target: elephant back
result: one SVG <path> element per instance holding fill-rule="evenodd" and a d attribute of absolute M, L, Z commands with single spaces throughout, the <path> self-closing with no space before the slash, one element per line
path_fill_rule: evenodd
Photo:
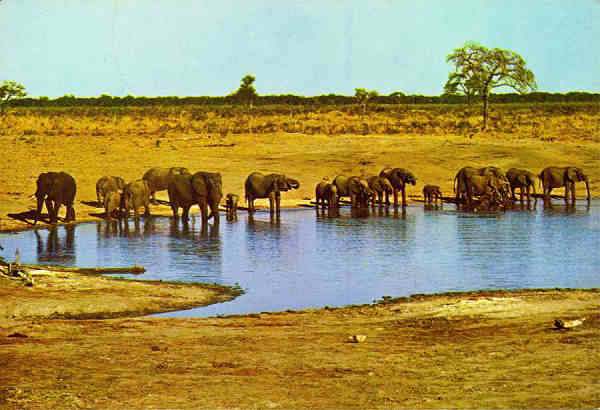
<path fill-rule="evenodd" d="M 336 186 L 337 190 L 339 196 L 349 196 L 349 177 L 343 175 L 339 175 L 334 178 L 333 183 Z"/>
<path fill-rule="evenodd" d="M 163 190 L 168 188 L 169 178 L 174 175 L 180 175 L 189 174 L 189 170 L 184 167 L 172 167 L 170 168 L 157 167 L 149 169 L 143 176 L 142 179 L 147 181 L 149 189 L 153 192 Z"/>

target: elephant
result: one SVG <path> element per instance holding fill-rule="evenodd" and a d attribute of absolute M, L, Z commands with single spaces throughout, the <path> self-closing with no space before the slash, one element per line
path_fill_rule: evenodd
<path fill-rule="evenodd" d="M 184 174 L 190 174 L 189 170 L 184 167 L 178 167 L 164 168 L 156 167 L 150 169 L 143 175 L 142 179 L 147 181 L 150 192 L 151 198 L 152 203 L 156 203 L 156 199 L 155 194 L 158 191 L 166 190 L 168 187 L 169 178 L 173 175 Z"/>
<path fill-rule="evenodd" d="M 325 179 L 316 185 L 315 192 L 315 198 L 317 209 L 321 203 L 323 209 L 327 205 L 328 208 L 337 207 L 338 193 L 337 188 L 334 184 L 327 182 L 329 181 Z"/>
<path fill-rule="evenodd" d="M 389 194 L 393 194 L 393 188 L 390 182 L 387 178 L 381 176 L 375 175 L 367 178 L 367 182 L 369 187 L 373 192 L 372 201 L 372 206 L 375 206 L 376 200 L 380 206 L 384 204 L 384 193 L 389 200 Z"/>
<path fill-rule="evenodd" d="M 509 182 L 513 201 L 516 200 L 515 192 L 518 187 L 520 191 L 520 202 L 523 203 L 523 192 L 525 189 L 527 198 L 527 202 L 530 202 L 530 187 L 533 191 L 533 194 L 536 195 L 535 187 L 535 183 L 537 176 L 533 173 L 527 170 L 519 169 L 515 168 L 511 168 L 506 172 L 506 177 Z"/>
<path fill-rule="evenodd" d="M 494 166 L 489 166 L 478 168 L 468 166 L 460 169 L 457 173 L 453 181 L 453 189 L 456 195 L 456 201 L 457 205 L 466 202 L 469 207 L 471 202 L 469 202 L 473 195 L 468 192 L 467 186 L 467 182 L 471 177 L 476 175 L 483 176 L 493 176 L 499 179 L 504 184 L 509 185 L 509 183 L 501 169 Z"/>
<path fill-rule="evenodd" d="M 406 203 L 406 195 L 405 188 L 406 184 L 416 185 L 416 179 L 413 173 L 408 170 L 401 168 L 385 168 L 380 172 L 379 176 L 387 178 L 391 184 L 393 189 L 394 205 L 396 208 L 398 205 L 398 191 L 402 191 L 402 207 L 405 207 Z M 386 205 L 389 205 L 389 195 L 387 192 L 385 196 Z"/>
<path fill-rule="evenodd" d="M 232 193 L 228 193 L 225 198 L 225 204 L 227 216 L 227 220 L 231 221 L 236 220 L 237 220 L 237 211 L 239 199 L 238 195 Z"/>
<path fill-rule="evenodd" d="M 130 209 L 133 209 L 136 221 L 139 217 L 138 211 L 142 205 L 145 209 L 144 216 L 150 216 L 150 211 L 149 207 L 150 203 L 150 190 L 147 181 L 140 179 L 125 185 L 122 197 L 121 208 L 124 209 L 124 214 L 126 218 L 129 216 Z"/>
<path fill-rule="evenodd" d="M 36 214 L 33 225 L 35 225 L 40 218 L 43 205 L 45 202 L 50 218 L 50 223 L 55 224 L 58 220 L 58 212 L 61 205 L 65 205 L 66 209 L 66 215 L 65 222 L 70 222 L 75 220 L 75 211 L 73 205 L 76 192 L 76 182 L 72 176 L 64 172 L 47 172 L 39 175 L 36 182 L 37 188 L 34 195 L 37 200 L 37 205 Z"/>
<path fill-rule="evenodd" d="M 96 188 L 97 200 L 99 204 L 104 204 L 104 200 L 107 193 L 113 191 L 118 191 L 123 189 L 125 185 L 125 181 L 121 177 L 115 176 L 103 176 L 98 180 L 96 184 Z"/>
<path fill-rule="evenodd" d="M 424 197 L 425 203 L 426 205 L 430 205 L 435 202 L 437 204 L 440 200 L 441 202 L 442 194 L 439 186 L 435 185 L 425 185 L 422 192 Z"/>
<path fill-rule="evenodd" d="M 215 225 L 219 224 L 219 204 L 223 198 L 222 185 L 222 178 L 220 173 L 215 173 L 200 171 L 192 175 L 192 189 L 193 187 L 195 197 L 201 212 L 203 224 L 207 223 L 208 219 L 212 218 Z M 208 214 L 208 208 L 210 208 L 210 214 Z"/>
<path fill-rule="evenodd" d="M 363 208 L 368 207 L 368 202 L 374 192 L 369 187 L 367 181 L 357 176 L 352 176 L 348 177 L 343 175 L 337 175 L 333 182 L 337 189 L 338 202 L 341 197 L 350 197 L 352 208 L 358 207 Z"/>
<path fill-rule="evenodd" d="M 467 202 L 469 207 L 471 206 L 474 195 L 480 198 L 482 202 L 486 204 L 483 208 L 492 208 L 498 205 L 502 205 L 506 207 L 507 202 L 510 191 L 509 185 L 504 180 L 493 175 L 473 175 L 466 180 Z"/>
<path fill-rule="evenodd" d="M 591 199 L 589 187 L 589 179 L 580 168 L 570 166 L 568 167 L 558 167 L 553 166 L 545 168 L 540 174 L 539 177 L 542 184 L 544 197 L 544 202 L 550 204 L 550 194 L 553 188 L 565 187 L 565 203 L 568 204 L 569 200 L 569 191 L 571 194 L 572 203 L 575 204 L 576 200 L 575 193 L 575 182 L 584 182 L 586 186 L 588 204 Z"/>
<path fill-rule="evenodd" d="M 245 181 L 245 198 L 249 205 L 248 210 L 251 216 L 255 211 L 254 200 L 258 198 L 269 198 L 270 208 L 270 213 L 280 213 L 280 192 L 284 192 L 293 189 L 298 189 L 300 185 L 298 181 L 281 174 L 263 174 L 259 172 L 254 172 L 249 175 Z"/>
<path fill-rule="evenodd" d="M 104 197 L 105 217 L 109 219 L 116 218 L 120 217 L 120 212 L 122 200 L 122 191 L 108 191 Z"/>
<path fill-rule="evenodd" d="M 182 208 L 182 219 L 186 222 L 189 218 L 189 210 L 194 204 L 198 204 L 201 212 L 203 226 L 212 217 L 217 225 L 219 222 L 219 212 L 218 207 L 222 197 L 222 179 L 220 173 L 212 173 L 200 171 L 194 174 L 177 174 L 173 175 L 169 178 L 168 191 L 169 199 L 174 218 L 178 216 L 178 208 Z M 210 216 L 208 213 L 209 206 L 211 211 Z"/>

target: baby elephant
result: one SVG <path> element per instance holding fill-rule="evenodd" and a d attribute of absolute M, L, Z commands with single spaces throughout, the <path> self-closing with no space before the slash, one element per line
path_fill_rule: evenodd
<path fill-rule="evenodd" d="M 441 201 L 442 195 L 439 186 L 433 185 L 425 185 L 423 189 L 423 194 L 425 201 L 425 205 L 430 205 L 434 203 L 434 201 L 437 205 L 438 201 Z"/>
<path fill-rule="evenodd" d="M 239 198 L 238 195 L 232 193 L 228 193 L 226 196 L 226 201 L 225 201 L 227 220 L 230 221 L 237 220 L 237 210 Z"/>

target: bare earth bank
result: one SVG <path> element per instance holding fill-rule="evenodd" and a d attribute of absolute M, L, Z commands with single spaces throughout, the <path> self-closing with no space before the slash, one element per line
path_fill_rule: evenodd
<path fill-rule="evenodd" d="M 155 283 L 150 291 L 136 281 L 103 280 L 65 273 L 48 281 L 40 278 L 33 288 L 25 288 L 18 282 L 2 283 L 0 299 L 0 408 L 298 408 L 463 407 L 597 407 L 600 403 L 600 345 L 600 291 L 564 290 L 472 293 L 414 297 L 365 306 L 214 318 L 184 319 L 138 317 L 97 320 L 88 318 L 127 314 L 193 304 L 207 298 L 207 292 L 200 287 Z M 584 319 L 583 324 L 570 330 L 554 328 L 554 320 Z M 354 335 L 367 336 L 361 344 L 351 340 Z"/>

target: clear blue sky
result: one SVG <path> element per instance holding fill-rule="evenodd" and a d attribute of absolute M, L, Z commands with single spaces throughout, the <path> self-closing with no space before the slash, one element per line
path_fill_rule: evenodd
<path fill-rule="evenodd" d="M 308 96 L 332 93 L 353 95 L 356 87 L 376 90 L 383 94 L 399 91 L 409 94 L 440 95 L 451 67 L 444 58 L 467 40 L 476 41 L 489 48 L 500 47 L 520 53 L 536 76 L 540 91 L 558 92 L 577 91 L 600 92 L 600 0 L 262 0 L 0 0 L 0 80 L 12 80 L 24 84 L 30 95 L 56 97 L 68 94 L 80 96 L 116 95 L 155 96 L 225 95 L 235 90 L 246 73 L 256 75 L 255 87 L 260 94 L 295 94 Z"/>

